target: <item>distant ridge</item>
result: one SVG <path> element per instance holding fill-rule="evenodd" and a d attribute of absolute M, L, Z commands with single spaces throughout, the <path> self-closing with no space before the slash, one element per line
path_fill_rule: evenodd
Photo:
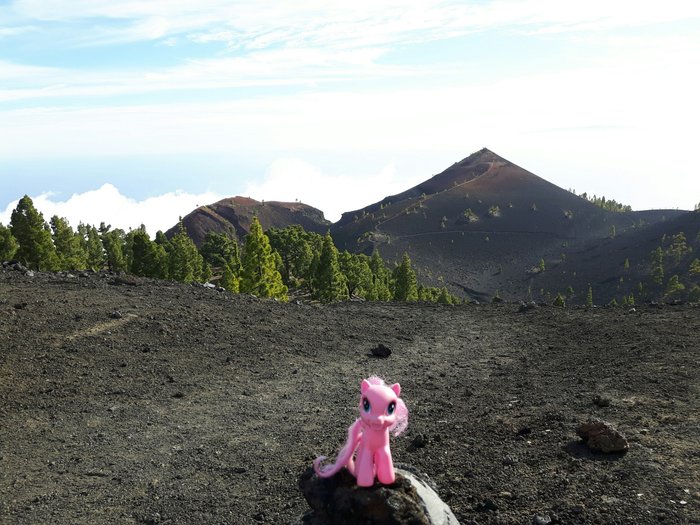
<path fill-rule="evenodd" d="M 249 230 L 252 218 L 257 215 L 263 228 L 268 229 L 273 227 L 280 228 L 299 223 L 306 230 L 324 234 L 329 228 L 331 223 L 325 219 L 322 211 L 299 202 L 258 201 L 248 197 L 237 196 L 224 199 L 212 204 L 199 207 L 183 218 L 183 223 L 189 235 L 197 245 L 201 244 L 207 232 L 224 232 L 234 230 L 239 239 L 243 239 Z M 165 233 L 169 237 L 175 233 L 177 224 Z"/>

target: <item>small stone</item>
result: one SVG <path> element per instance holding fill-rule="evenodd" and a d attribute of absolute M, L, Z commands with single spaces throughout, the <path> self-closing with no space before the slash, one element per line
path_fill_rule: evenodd
<path fill-rule="evenodd" d="M 29 270 L 25 266 L 18 262 L 16 262 L 12 265 L 12 269 L 16 271 L 25 272 L 25 275 Z"/>
<path fill-rule="evenodd" d="M 532 431 L 530 427 L 524 426 L 525 427 L 521 427 L 517 432 L 517 436 L 523 436 L 530 435 Z"/>
<path fill-rule="evenodd" d="M 536 309 L 537 308 L 537 304 L 533 301 L 526 303 L 525 302 L 521 302 L 519 308 L 518 307 L 518 312 L 525 312 Z"/>
<path fill-rule="evenodd" d="M 120 319 L 124 316 L 119 311 L 115 310 L 109 314 L 109 317 L 113 319 Z"/>
<path fill-rule="evenodd" d="M 416 449 L 419 448 L 424 448 L 428 443 L 428 438 L 424 433 L 423 435 L 422 433 L 415 436 L 410 445 L 410 448 Z"/>
<path fill-rule="evenodd" d="M 390 348 L 381 343 L 380 342 L 377 346 L 371 349 L 372 354 L 377 357 L 384 358 L 388 358 L 392 352 Z"/>
<path fill-rule="evenodd" d="M 621 452 L 625 452 L 630 448 L 627 439 L 616 429 L 608 423 L 598 420 L 592 420 L 583 424 L 578 428 L 577 433 L 586 443 L 591 450 L 606 453 Z"/>
<path fill-rule="evenodd" d="M 533 525 L 548 525 L 552 523 L 552 520 L 550 516 L 544 515 L 535 515 L 532 521 Z"/>
<path fill-rule="evenodd" d="M 611 400 L 607 397 L 599 395 L 596 395 L 592 400 L 595 405 L 602 408 L 610 406 L 611 402 Z"/>
<path fill-rule="evenodd" d="M 476 505 L 475 510 L 479 512 L 494 512 L 498 510 L 498 507 L 494 501 L 487 497 L 484 501 L 480 502 Z"/>

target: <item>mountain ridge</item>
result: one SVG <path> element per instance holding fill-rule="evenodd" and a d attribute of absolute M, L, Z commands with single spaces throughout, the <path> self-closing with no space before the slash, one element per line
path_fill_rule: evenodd
<path fill-rule="evenodd" d="M 258 216 L 264 229 L 300 224 L 307 230 L 323 234 L 330 231 L 338 249 L 370 255 L 376 249 L 385 260 L 398 262 L 404 252 L 409 254 L 421 283 L 431 286 L 448 286 L 452 292 L 480 300 L 497 295 L 512 299 L 534 296 L 539 288 L 556 293 L 567 287 L 566 279 L 572 280 L 567 273 L 553 279 L 554 271 L 542 275 L 532 270 L 545 260 L 545 266 L 561 266 L 558 261 L 570 258 L 566 266 L 571 269 L 582 255 L 613 238 L 691 213 L 678 210 L 654 210 L 623 212 L 609 211 L 552 183 L 500 156 L 487 148 L 482 148 L 417 185 L 356 210 L 344 213 L 333 225 L 324 219 L 323 212 L 302 203 L 265 202 L 239 196 L 198 208 L 182 220 L 195 243 L 200 243 L 206 231 L 235 230 L 240 239 L 244 236 L 254 215 Z M 617 268 L 606 264 L 599 266 L 600 278 L 594 275 L 596 270 L 591 264 L 582 262 L 592 283 L 604 282 L 617 274 Z M 615 254 L 608 253 L 606 259 L 616 259 Z M 604 285 L 596 292 L 602 297 Z M 580 277 L 574 281 L 581 288 Z"/>
<path fill-rule="evenodd" d="M 326 220 L 322 211 L 300 202 L 264 201 L 258 201 L 249 197 L 237 196 L 223 199 L 212 204 L 201 206 L 191 212 L 182 218 L 183 225 L 197 246 L 201 245 L 207 232 L 211 231 L 221 233 L 234 231 L 237 237 L 241 240 L 247 234 L 253 217 L 257 216 L 264 229 L 274 228 L 282 228 L 295 224 L 299 224 L 307 230 L 319 233 L 325 233 L 331 223 Z M 176 224 L 166 232 L 166 236 L 170 237 L 176 233 L 178 227 Z"/>

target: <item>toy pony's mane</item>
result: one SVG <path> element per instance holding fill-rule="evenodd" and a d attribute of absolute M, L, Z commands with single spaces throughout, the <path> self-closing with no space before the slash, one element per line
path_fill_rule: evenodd
<path fill-rule="evenodd" d="M 388 429 L 394 437 L 398 436 L 405 431 L 408 425 L 408 410 L 402 399 L 398 396 L 396 404 L 396 422 Z M 366 380 L 372 385 L 388 386 L 383 379 L 377 376 L 371 376 Z"/>

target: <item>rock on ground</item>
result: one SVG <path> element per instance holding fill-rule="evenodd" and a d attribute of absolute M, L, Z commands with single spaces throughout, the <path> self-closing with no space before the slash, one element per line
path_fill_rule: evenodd
<path fill-rule="evenodd" d="M 592 420 L 583 424 L 578 428 L 577 433 L 586 443 L 591 450 L 607 453 L 621 452 L 625 452 L 630 448 L 627 440 L 618 430 L 608 423 L 598 420 Z"/>
<path fill-rule="evenodd" d="M 368 488 L 358 487 L 353 476 L 345 469 L 330 478 L 319 478 L 310 466 L 300 477 L 299 487 L 312 509 L 302 518 L 301 525 L 325 525 L 329 524 L 348 525 L 458 525 L 458 521 L 448 506 L 440 499 L 428 478 L 414 470 L 396 469 L 396 482 L 391 485 L 376 484 Z"/>

